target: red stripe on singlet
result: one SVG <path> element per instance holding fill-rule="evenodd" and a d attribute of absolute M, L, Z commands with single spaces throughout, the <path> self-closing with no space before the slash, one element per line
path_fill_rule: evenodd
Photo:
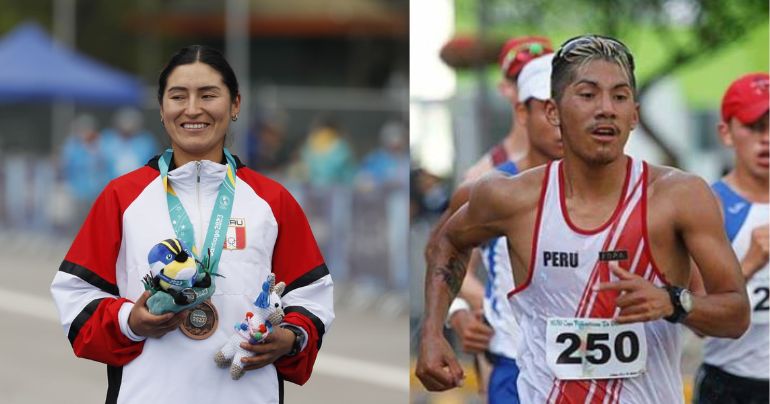
<path fill-rule="evenodd" d="M 552 162 L 547 162 L 544 172 L 544 176 L 541 185 L 541 189 L 539 197 L 535 224 L 531 246 L 531 253 L 528 268 L 527 277 L 524 283 L 517 285 L 506 294 L 509 299 L 514 295 L 522 291 L 529 286 L 533 277 L 537 253 L 537 248 L 543 211 L 550 173 Z"/>
<path fill-rule="evenodd" d="M 647 249 L 642 250 L 639 262 L 634 268 L 630 268 L 635 253 L 639 244 L 644 238 L 642 223 L 644 218 L 642 206 L 645 194 L 644 189 L 646 182 L 642 174 L 623 201 L 622 207 L 613 222 L 609 232 L 602 247 L 602 251 L 624 249 L 629 252 L 629 258 L 624 265 L 620 263 L 621 267 L 643 277 L 646 266 L 639 265 L 644 263 Z M 594 318 L 609 318 L 613 316 L 615 311 L 615 301 L 620 293 L 616 291 L 605 291 L 598 293 L 593 291 L 594 286 L 610 280 L 610 270 L 607 262 L 597 261 L 582 296 L 575 317 Z M 590 380 L 563 380 L 554 379 L 554 385 L 551 392 L 558 391 L 554 402 L 558 404 L 565 403 L 584 403 L 588 396 L 592 384 L 594 384 L 594 392 L 591 398 L 592 403 L 602 403 L 606 396 L 614 391 L 618 392 L 622 386 L 622 380 L 616 380 L 612 387 L 608 389 L 608 383 L 614 379 Z M 633 207 L 628 206 L 640 186 L 643 194 Z M 628 208 L 633 209 L 622 225 L 619 220 Z M 612 248 L 610 244 L 616 232 L 621 232 L 617 242 Z M 590 304 L 593 298 L 595 303 Z"/>
<path fill-rule="evenodd" d="M 605 400 L 610 404 L 616 401 L 617 399 L 617 394 L 622 385 L 622 380 L 614 380 L 614 383 L 609 387 L 609 391 L 608 393 L 609 397 L 604 399 Z"/>
<path fill-rule="evenodd" d="M 592 288 L 598 284 L 597 279 L 601 282 L 605 282 L 609 280 L 609 268 L 606 262 L 597 260 L 585 288 L 576 313 L 576 317 L 588 317 L 585 312 L 586 307 L 592 295 L 596 293 Z M 602 251 L 608 250 L 611 242 L 619 228 L 620 223 L 617 219 L 612 225 L 608 234 L 602 247 Z M 633 197 L 641 183 L 641 178 L 634 186 L 629 194 L 622 203 L 623 206 L 622 213 Z M 634 214 L 633 213 L 628 217 L 627 224 Z M 623 217 L 620 214 L 618 218 Z M 621 231 L 625 230 L 625 227 Z"/>

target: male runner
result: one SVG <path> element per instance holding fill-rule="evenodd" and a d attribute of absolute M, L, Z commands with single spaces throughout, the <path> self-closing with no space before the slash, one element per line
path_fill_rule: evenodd
<path fill-rule="evenodd" d="M 724 95 L 721 110 L 722 120 L 718 125 L 718 131 L 724 144 L 735 150 L 735 168 L 712 186 L 721 203 L 725 222 L 725 230 L 740 261 L 742 273 L 746 280 L 751 309 L 751 325 L 746 333 L 737 340 L 706 338 L 704 349 L 704 361 L 696 377 L 694 402 L 698 404 L 768 403 L 770 390 L 770 345 L 768 323 L 770 290 L 768 256 L 769 191 L 768 148 L 768 73 L 756 73 L 745 75 L 733 82 Z"/>
<path fill-rule="evenodd" d="M 544 37 L 536 36 L 523 36 L 510 39 L 503 46 L 499 57 L 500 69 L 503 77 L 497 88 L 510 104 L 513 111 L 519 101 L 517 81 L 519 75 L 526 64 L 530 61 L 543 55 L 553 52 L 550 40 Z M 516 124 L 517 118 L 513 113 L 509 132 L 499 143 L 494 146 L 476 163 L 466 172 L 465 180 L 474 180 L 505 162 L 519 160 L 529 147 L 526 133 Z"/>
<path fill-rule="evenodd" d="M 477 279 L 468 270 L 459 295 L 470 303 L 458 303 L 459 297 L 452 304 L 448 317 L 449 323 L 459 335 L 464 351 L 471 353 L 485 353 L 494 367 L 489 379 L 488 394 L 488 403 L 517 403 L 516 382 L 518 371 L 515 360 L 518 341 L 518 327 L 513 313 L 507 300 L 507 294 L 514 286 L 511 271 L 506 239 L 502 237 L 490 241 L 483 246 L 481 256 L 483 264 L 488 272 L 486 287 L 481 286 Z M 532 60 L 523 68 L 518 78 L 518 101 L 516 105 L 516 126 L 528 136 L 529 150 L 516 162 L 508 161 L 498 166 L 496 172 L 511 175 L 562 157 L 563 151 L 559 129 L 547 121 L 545 113 L 545 100 L 550 99 L 550 82 L 552 53 Z M 453 194 L 448 213 L 454 212 L 467 201 L 472 182 L 466 182 Z M 483 319 L 479 319 L 470 309 L 483 308 Z M 469 290 L 475 282 L 480 293 Z"/>
<path fill-rule="evenodd" d="M 590 35 L 569 39 L 554 56 L 551 85 L 552 97 L 545 105 L 550 122 L 561 127 L 565 159 L 507 178 L 493 177 L 482 179 L 473 187 L 469 201 L 440 229 L 438 246 L 431 251 L 426 278 L 426 309 L 417 374 L 429 390 L 443 390 L 459 384 L 463 373 L 440 331 L 448 304 L 459 288 L 470 248 L 498 235 L 507 237 L 516 288 L 510 292 L 522 333 L 517 360 L 520 370 L 517 386 L 522 403 L 682 403 L 682 384 L 679 370 L 681 322 L 706 335 L 737 338 L 746 330 L 749 320 L 748 301 L 737 260 L 721 227 L 719 208 L 707 185 L 701 179 L 674 169 L 649 165 L 622 154 L 629 133 L 638 122 L 633 58 L 625 45 L 611 38 Z M 707 296 L 693 296 L 683 287 L 689 283 L 690 256 L 700 268 Z"/>
<path fill-rule="evenodd" d="M 536 36 L 523 36 L 510 39 L 502 47 L 499 57 L 502 79 L 498 86 L 501 95 L 510 103 L 512 111 L 512 122 L 508 135 L 488 152 L 473 166 L 465 173 L 464 184 L 468 184 L 498 167 L 500 172 L 512 174 L 520 170 L 513 161 L 524 159 L 529 147 L 528 132 L 519 122 L 525 122 L 526 105 L 520 102 L 517 82 L 524 67 L 534 59 L 553 52 L 551 43 L 547 38 Z M 488 288 L 483 285 L 475 275 L 475 270 L 467 271 L 463 286 L 463 292 L 454 300 L 450 309 L 449 322 L 459 337 L 464 351 L 473 354 L 481 354 L 486 352 L 493 334 L 492 328 L 488 326 L 482 317 L 484 296 L 488 294 Z M 431 232 L 431 239 L 435 238 L 436 232 L 458 207 L 467 201 L 467 197 L 470 185 L 463 185 L 455 192 L 454 203 L 444 212 Z M 484 395 L 489 375 L 489 362 L 484 357 L 475 356 L 476 364 L 480 380 L 480 392 Z M 469 263 L 470 268 L 477 268 L 481 260 L 479 250 L 475 250 Z M 515 343 L 509 338 L 497 338 L 498 341 L 509 341 L 509 347 Z M 504 257 L 505 251 L 496 248 L 498 257 Z M 431 247 L 430 241 L 426 247 L 426 255 Z M 522 160 L 519 164 L 527 164 Z M 505 257 L 502 262 L 509 261 Z M 484 264 L 490 263 L 488 258 Z"/>

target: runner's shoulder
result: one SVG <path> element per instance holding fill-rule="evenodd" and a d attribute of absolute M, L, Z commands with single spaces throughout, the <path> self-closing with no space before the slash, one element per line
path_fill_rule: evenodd
<path fill-rule="evenodd" d="M 488 154 L 485 154 L 472 166 L 466 171 L 463 177 L 463 183 L 474 182 L 488 172 L 493 171 L 494 167 Z"/>
<path fill-rule="evenodd" d="M 709 185 L 704 179 L 697 175 L 672 167 L 648 164 L 649 169 L 648 186 L 648 191 L 651 199 L 659 199 L 665 201 L 665 203 L 672 203 L 678 207 L 685 207 L 688 209 L 696 208 L 702 205 L 705 199 L 714 199 L 714 196 Z"/>
<path fill-rule="evenodd" d="M 519 210 L 532 208 L 537 205 L 545 173 L 546 166 L 540 166 L 522 172 L 513 176 L 507 176 L 497 172 L 491 172 L 478 179 L 472 186 L 470 200 L 477 203 L 482 203 L 487 206 L 498 210 L 512 213 Z"/>

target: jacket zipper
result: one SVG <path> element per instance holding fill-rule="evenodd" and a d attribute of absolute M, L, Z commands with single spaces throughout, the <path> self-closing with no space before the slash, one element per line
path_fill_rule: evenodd
<path fill-rule="evenodd" d="M 205 255 L 203 243 L 203 237 L 202 229 L 203 225 L 200 198 L 200 178 L 201 162 L 196 160 L 196 192 L 197 208 L 199 219 L 199 231 L 196 232 L 197 240 L 200 244 L 198 250 L 201 261 Z"/>

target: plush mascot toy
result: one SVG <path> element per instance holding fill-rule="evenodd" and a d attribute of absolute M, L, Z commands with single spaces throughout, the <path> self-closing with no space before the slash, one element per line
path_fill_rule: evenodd
<path fill-rule="evenodd" d="M 274 327 L 278 326 L 285 317 L 280 298 L 286 285 L 282 282 L 275 284 L 275 276 L 272 272 L 262 284 L 262 290 L 255 301 L 253 312 L 247 312 L 243 322 L 235 324 L 235 332 L 224 346 L 215 354 L 215 361 L 220 368 L 230 367 L 230 373 L 233 380 L 238 380 L 244 373 L 241 358 L 252 356 L 252 352 L 240 348 L 240 342 L 247 341 L 251 344 L 262 343 L 272 331 Z"/>
<path fill-rule="evenodd" d="M 177 312 L 192 307 L 209 298 L 214 293 L 214 286 L 209 273 L 200 268 L 199 264 L 180 239 L 167 239 L 155 245 L 148 254 L 148 261 L 150 268 L 150 273 L 144 277 L 143 282 L 146 290 L 150 291 L 152 295 L 147 301 L 147 305 L 151 313 L 156 315 L 168 312 Z"/>

